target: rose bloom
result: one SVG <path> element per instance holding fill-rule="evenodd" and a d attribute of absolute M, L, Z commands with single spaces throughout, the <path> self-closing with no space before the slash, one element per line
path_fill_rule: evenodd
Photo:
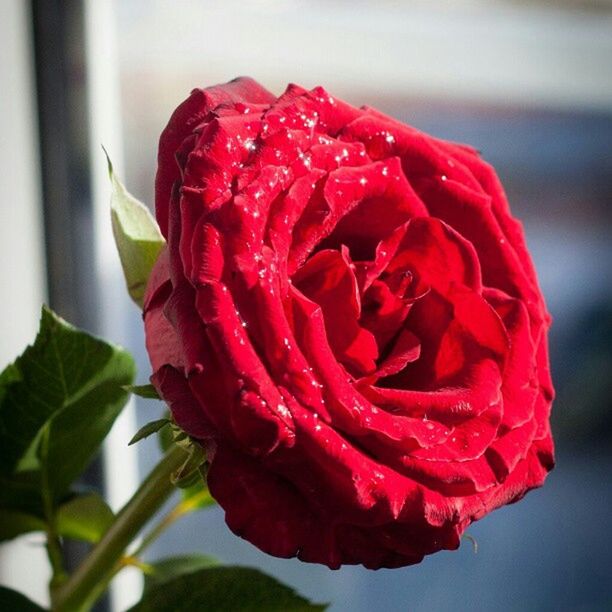
<path fill-rule="evenodd" d="M 426 554 L 459 547 L 460 537 L 470 523 L 542 484 L 554 461 L 549 416 L 553 393 L 547 357 L 548 315 L 519 222 L 512 217 L 498 177 L 473 148 L 436 139 L 367 107 L 355 108 L 317 88 L 309 92 L 293 84 L 278 99 L 251 79 L 241 78 L 224 85 L 196 90 L 176 109 L 160 139 L 156 188 L 156 217 L 168 242 L 149 280 L 144 310 L 147 346 L 153 368 L 152 382 L 169 405 L 176 423 L 209 452 L 208 484 L 232 531 L 268 553 L 327 565 L 362 564 L 368 568 L 397 567 L 420 562 Z"/>

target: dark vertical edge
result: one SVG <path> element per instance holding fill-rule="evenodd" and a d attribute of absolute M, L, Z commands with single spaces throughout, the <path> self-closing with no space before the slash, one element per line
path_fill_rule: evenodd
<path fill-rule="evenodd" d="M 94 233 L 92 209 L 87 109 L 87 83 L 84 32 L 84 10 L 82 0 L 32 0 L 31 4 L 35 58 L 35 71 L 40 141 L 42 184 L 48 281 L 50 306 L 71 322 L 92 331 L 97 331 L 99 317 L 95 307 L 97 289 L 94 258 L 92 246 Z"/>
<path fill-rule="evenodd" d="M 91 181 L 85 43 L 84 0 L 31 0 L 30 5 L 34 49 L 43 208 L 49 303 L 51 307 L 70 322 L 93 332 L 98 332 L 100 318 L 96 307 L 99 288 L 96 276 L 93 246 L 94 222 Z M 65 545 L 66 566 L 70 570 L 75 568 L 88 550 L 85 544 L 67 541 Z M 101 462 L 96 460 L 81 479 L 81 484 L 101 489 L 103 480 Z M 109 610 L 108 600 L 102 600 L 94 609 L 101 612 Z"/>

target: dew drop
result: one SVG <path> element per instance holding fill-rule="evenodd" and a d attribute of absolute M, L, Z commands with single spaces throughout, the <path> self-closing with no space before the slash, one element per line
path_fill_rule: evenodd
<path fill-rule="evenodd" d="M 290 412 L 287 407 L 283 404 L 279 403 L 277 406 L 277 409 L 280 415 L 286 418 L 290 417 Z"/>

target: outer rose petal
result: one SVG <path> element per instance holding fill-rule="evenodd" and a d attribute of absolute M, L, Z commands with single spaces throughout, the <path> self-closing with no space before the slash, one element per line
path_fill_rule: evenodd
<path fill-rule="evenodd" d="M 210 452 L 209 486 L 233 531 L 271 554 L 329 565 L 361 564 L 369 568 L 407 566 L 438 550 L 458 548 L 462 532 L 476 519 L 540 486 L 555 462 L 549 420 L 553 389 L 548 365 L 547 332 L 550 321 L 520 225 L 513 217 L 494 171 L 469 147 L 435 139 L 369 108 L 356 109 L 319 88 L 309 91 L 292 84 L 278 99 L 249 78 L 195 91 L 174 113 L 160 140 L 155 213 L 168 242 L 149 280 L 143 313 L 154 383 L 181 427 Z"/>
<path fill-rule="evenodd" d="M 182 103 L 174 112 L 160 139 L 158 162 L 158 172 L 156 178 L 156 216 L 163 234 L 167 236 L 167 209 L 173 186 L 180 178 L 180 173 L 174 157 L 182 142 L 193 131 L 206 115 L 221 104 L 252 103 L 271 103 L 275 97 L 252 79 L 243 77 L 236 79 L 225 85 L 203 89 L 194 89 L 189 98 Z"/>

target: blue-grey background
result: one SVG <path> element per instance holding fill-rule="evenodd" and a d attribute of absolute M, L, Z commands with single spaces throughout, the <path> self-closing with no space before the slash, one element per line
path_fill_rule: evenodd
<path fill-rule="evenodd" d="M 445 3 L 337 2 L 296 2 L 214 3 L 207 12 L 195 3 L 183 2 L 179 13 L 164 2 L 126 1 L 117 10 L 127 185 L 134 193 L 151 203 L 157 137 L 174 106 L 187 95 L 189 89 L 248 72 L 280 94 L 281 84 L 294 79 L 312 87 L 314 79 L 355 104 L 370 104 L 439 137 L 470 143 L 495 165 L 506 188 L 514 213 L 522 220 L 554 323 L 551 334 L 551 360 L 558 396 L 552 412 L 558 463 L 543 489 L 533 492 L 518 504 L 498 510 L 468 530 L 478 543 L 478 553 L 467 540 L 458 552 L 435 554 L 418 566 L 374 572 L 349 566 L 338 571 L 266 556 L 228 532 L 218 507 L 192 516 L 171 528 L 150 550 L 149 559 L 189 551 L 210 552 L 224 561 L 261 567 L 316 601 L 330 601 L 334 611 L 591 610 L 612 609 L 612 413 L 612 242 L 612 101 L 598 98 L 608 84 L 597 82 L 577 94 L 586 65 L 602 61 L 601 23 L 610 24 L 609 2 L 557 3 L 459 2 L 464 11 L 444 12 Z M 129 312 L 132 348 L 138 355 L 143 378 L 148 371 L 139 316 Z M 154 443 L 140 445 L 140 465 L 145 471 L 157 457 Z M 137 410 L 143 424 L 160 410 L 154 403 L 142 401 Z M 477 36 L 470 62 L 461 63 L 470 36 Z M 402 36 L 422 36 L 416 54 Z M 421 68 L 421 78 L 404 68 L 407 61 Z M 389 50 L 389 40 L 397 41 L 397 49 Z M 455 68 L 449 56 L 458 53 Z M 297 48 L 286 44 L 293 36 Z"/>

